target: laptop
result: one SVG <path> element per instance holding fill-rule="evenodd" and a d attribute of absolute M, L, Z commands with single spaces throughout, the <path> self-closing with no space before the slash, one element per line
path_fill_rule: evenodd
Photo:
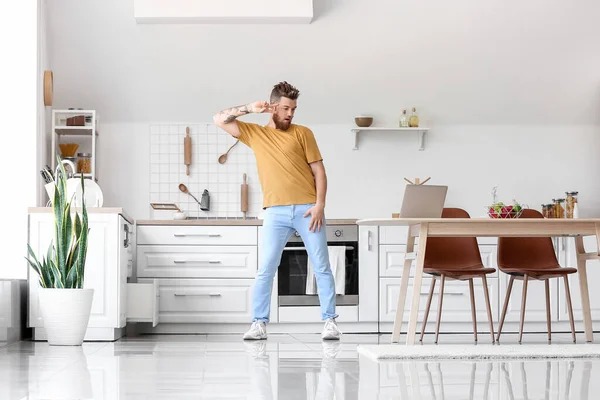
<path fill-rule="evenodd" d="M 441 218 L 448 187 L 447 186 L 427 185 L 407 185 L 406 188 L 400 212 L 400 218 Z"/>

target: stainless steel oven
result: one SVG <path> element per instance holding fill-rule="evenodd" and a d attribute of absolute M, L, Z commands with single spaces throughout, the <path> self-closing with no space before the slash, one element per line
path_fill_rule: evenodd
<path fill-rule="evenodd" d="M 280 307 L 293 306 L 319 306 L 319 300 L 317 294 L 307 294 L 307 272 L 308 255 L 301 238 L 296 231 L 289 239 L 284 249 L 280 265 L 278 269 L 278 301 Z M 359 259 L 358 250 L 358 225 L 327 225 L 326 230 L 327 242 L 328 246 L 344 246 L 345 285 L 344 294 L 336 294 L 336 305 L 359 305 L 358 283 L 359 275 L 358 263 Z"/>

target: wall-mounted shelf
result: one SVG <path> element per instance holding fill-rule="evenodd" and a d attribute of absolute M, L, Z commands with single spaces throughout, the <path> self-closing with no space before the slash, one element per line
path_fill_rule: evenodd
<path fill-rule="evenodd" d="M 97 125 L 97 114 L 95 110 L 52 110 L 52 159 L 51 161 L 52 169 L 56 169 L 56 155 L 61 154 L 60 147 L 61 142 L 69 143 L 74 142 L 80 145 L 77 152 L 87 153 L 91 153 L 91 173 L 83 173 L 84 178 L 93 180 L 97 182 L 96 159 L 97 161 L 96 142 L 98 136 Z M 67 125 L 68 118 L 75 116 L 83 116 L 85 121 L 83 125 Z M 81 173 L 75 173 L 76 177 L 80 177 Z"/>
<path fill-rule="evenodd" d="M 58 135 L 67 136 L 91 136 L 95 130 L 92 126 L 56 126 L 55 131 Z M 95 134 L 98 135 L 98 133 L 96 130 Z"/>
<path fill-rule="evenodd" d="M 410 132 L 414 132 L 418 134 L 419 144 L 419 150 L 422 151 L 424 150 L 424 141 L 425 135 L 429 130 L 429 128 L 418 127 L 414 128 L 390 127 L 391 128 L 381 127 L 369 127 L 361 128 L 360 127 L 351 129 L 354 135 L 354 145 L 353 149 L 358 151 L 358 140 L 359 132 L 376 131 L 378 132 L 383 131 Z"/>

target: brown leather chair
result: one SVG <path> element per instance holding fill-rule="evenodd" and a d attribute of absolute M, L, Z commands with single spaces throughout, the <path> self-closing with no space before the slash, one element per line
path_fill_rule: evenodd
<path fill-rule="evenodd" d="M 503 237 L 498 239 L 498 267 L 503 272 L 510 275 L 510 279 L 502 313 L 497 340 L 499 340 L 505 317 L 514 280 L 523 280 L 523 288 L 519 338 L 519 342 L 522 341 L 528 280 L 536 280 L 545 281 L 548 340 L 551 340 L 550 298 L 549 279 L 564 277 L 564 282 L 573 341 L 576 340 L 571 299 L 567 275 L 577 272 L 576 268 L 563 268 L 559 265 L 552 242 L 551 237 L 534 237 L 521 238 Z M 539 211 L 531 209 L 524 209 L 520 218 L 544 218 Z"/>
<path fill-rule="evenodd" d="M 446 280 L 460 280 L 469 282 L 473 326 L 475 342 L 477 339 L 477 328 L 474 295 L 473 278 L 482 278 L 492 341 L 494 342 L 494 331 L 486 275 L 495 272 L 496 268 L 484 268 L 477 241 L 475 237 L 428 237 L 424 265 L 424 272 L 433 275 L 420 338 L 422 342 L 426 326 L 436 281 L 441 280 L 438 309 L 438 317 L 435 338 L 435 343 L 438 342 L 439 331 L 441 318 L 444 285 Z M 464 210 L 457 208 L 443 208 L 442 218 L 470 218 L 469 214 Z"/>

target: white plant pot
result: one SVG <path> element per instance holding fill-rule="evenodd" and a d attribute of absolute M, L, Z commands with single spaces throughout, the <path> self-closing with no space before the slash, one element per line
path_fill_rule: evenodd
<path fill-rule="evenodd" d="M 44 323 L 44 327 L 46 331 L 49 345 L 78 346 L 82 344 L 88 325 L 93 297 L 94 289 L 68 289 L 40 288 L 39 296 L 40 304 L 40 310 Z"/>

